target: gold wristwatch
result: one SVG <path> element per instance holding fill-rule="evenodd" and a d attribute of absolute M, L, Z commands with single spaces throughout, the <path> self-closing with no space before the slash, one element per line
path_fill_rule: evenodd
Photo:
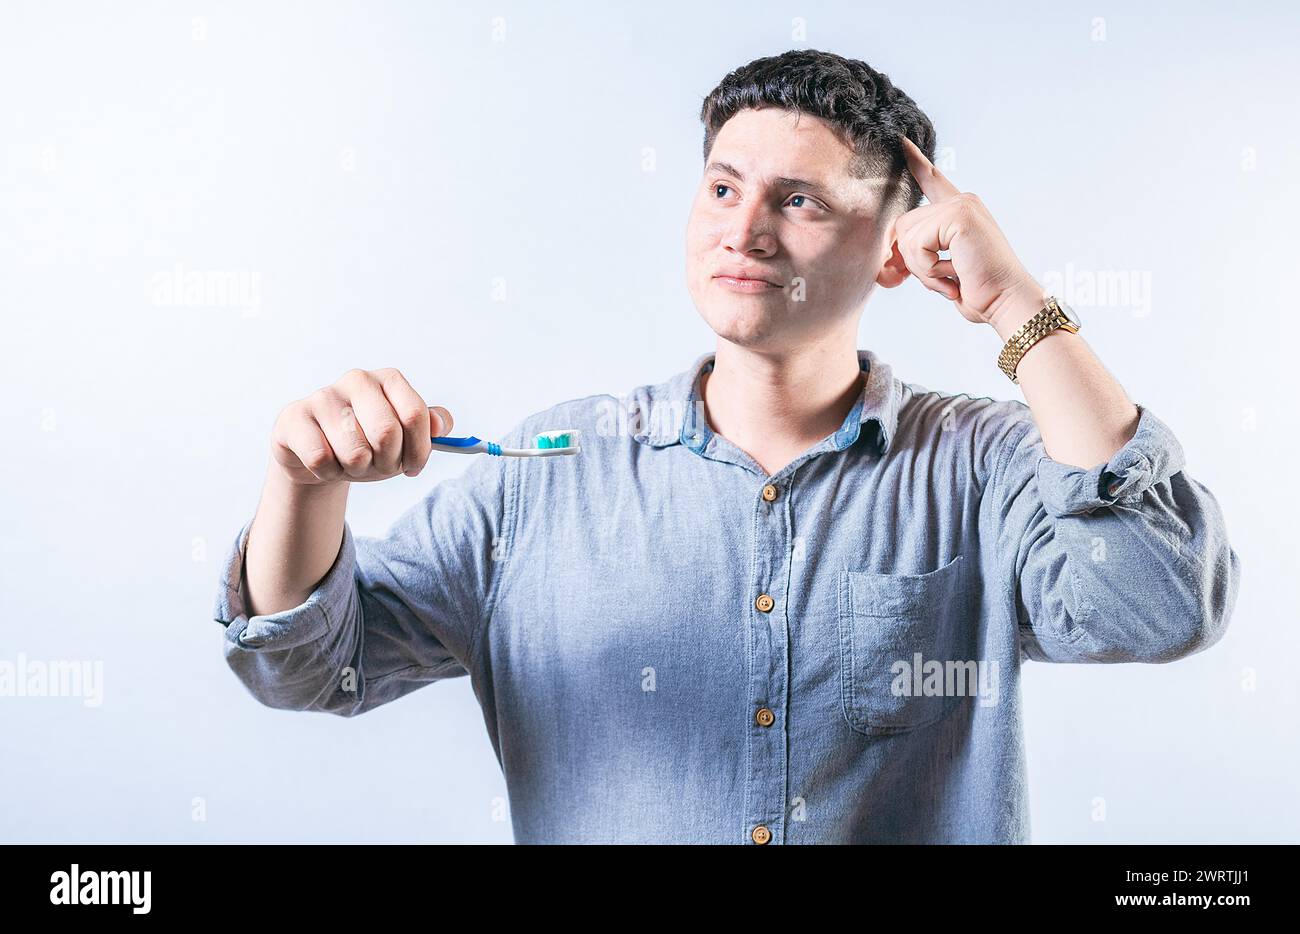
<path fill-rule="evenodd" d="M 1011 335 L 998 357 L 998 365 L 1014 384 L 1019 382 L 1016 372 L 1018 364 L 1028 350 L 1040 340 L 1058 328 L 1063 328 L 1073 333 L 1078 333 L 1082 324 L 1072 309 L 1054 296 L 1045 297 L 1045 307 L 1027 321 Z"/>

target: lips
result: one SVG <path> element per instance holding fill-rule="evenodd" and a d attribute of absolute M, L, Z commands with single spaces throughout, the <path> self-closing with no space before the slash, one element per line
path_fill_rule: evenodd
<path fill-rule="evenodd" d="M 726 269 L 714 274 L 713 279 L 722 279 L 733 280 L 740 283 L 750 282 L 763 283 L 773 287 L 780 288 L 780 283 L 775 275 L 755 270 Z"/>
<path fill-rule="evenodd" d="M 751 295 L 768 294 L 783 291 L 782 287 L 770 283 L 762 279 L 742 278 L 737 278 L 725 276 L 715 276 L 712 281 L 720 288 L 733 293 Z"/>

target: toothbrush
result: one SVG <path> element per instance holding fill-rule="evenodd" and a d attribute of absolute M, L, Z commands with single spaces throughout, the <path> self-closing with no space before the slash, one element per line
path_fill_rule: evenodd
<path fill-rule="evenodd" d="M 437 436 L 431 438 L 434 449 L 450 453 L 472 454 L 485 453 L 495 456 L 528 457 L 541 457 L 580 454 L 579 437 L 581 431 L 574 429 L 565 429 L 545 432 L 537 435 L 535 439 L 535 447 L 526 449 L 504 448 L 493 442 L 482 440 L 474 436 L 463 437 Z"/>

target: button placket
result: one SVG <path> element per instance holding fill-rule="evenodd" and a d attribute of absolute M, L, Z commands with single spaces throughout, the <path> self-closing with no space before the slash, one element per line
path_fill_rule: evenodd
<path fill-rule="evenodd" d="M 788 703 L 789 629 L 785 608 L 789 590 L 788 583 L 791 528 L 784 485 L 767 481 L 756 492 L 752 517 L 754 539 L 751 602 L 746 635 L 750 650 L 749 707 L 753 713 L 747 731 L 749 773 L 746 786 L 745 833 L 754 844 L 783 843 L 788 786 L 786 718 L 779 715 Z"/>

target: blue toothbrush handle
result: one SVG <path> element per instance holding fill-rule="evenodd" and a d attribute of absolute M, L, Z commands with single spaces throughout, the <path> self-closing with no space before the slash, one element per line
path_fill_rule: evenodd
<path fill-rule="evenodd" d="M 432 436 L 431 440 L 436 448 L 441 448 L 446 452 L 468 454 L 485 453 L 500 457 L 502 448 L 494 442 L 484 441 L 474 436 L 461 437 L 447 436 Z"/>

